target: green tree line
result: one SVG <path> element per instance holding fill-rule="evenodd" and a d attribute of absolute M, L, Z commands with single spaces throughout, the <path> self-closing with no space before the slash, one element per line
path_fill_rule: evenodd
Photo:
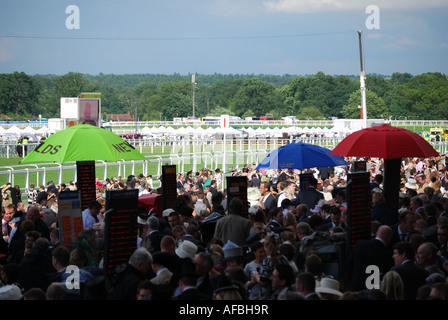
<path fill-rule="evenodd" d="M 194 90 L 195 116 L 200 117 L 226 114 L 244 117 L 257 117 L 271 113 L 276 120 L 284 116 L 296 116 L 300 119 L 359 118 L 361 101 L 359 76 L 349 75 L 329 75 L 319 72 L 313 75 L 296 76 L 292 75 L 217 74 L 209 75 L 195 74 L 196 84 L 191 83 L 191 75 L 137 74 L 127 74 L 123 75 L 105 74 L 92 75 L 71 72 L 61 76 L 51 75 L 29 75 L 22 72 L 16 72 L 8 74 L 0 74 L 0 114 L 4 114 L 14 119 L 21 120 L 39 117 L 56 118 L 60 115 L 60 97 L 75 97 L 84 92 L 100 92 L 102 96 L 102 112 L 107 114 L 134 113 L 136 105 L 139 120 L 170 120 L 174 117 L 183 117 L 192 116 Z M 369 118 L 416 119 L 448 119 L 448 80 L 446 75 L 436 72 L 414 75 L 398 72 L 388 76 L 372 74 L 366 76 L 366 90 L 367 112 Z"/>

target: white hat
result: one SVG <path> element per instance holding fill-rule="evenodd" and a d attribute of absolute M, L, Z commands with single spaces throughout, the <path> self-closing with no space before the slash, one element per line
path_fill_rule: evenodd
<path fill-rule="evenodd" d="M 319 213 L 322 207 L 322 205 L 314 205 L 316 206 L 312 209 L 310 209 L 310 212 Z"/>
<path fill-rule="evenodd" d="M 326 293 L 336 295 L 338 296 L 342 296 L 342 292 L 340 290 L 340 285 L 338 280 L 327 277 L 323 277 L 320 282 L 318 280 L 316 287 L 316 292 L 319 293 Z"/>
<path fill-rule="evenodd" d="M 193 242 L 186 240 L 184 241 L 183 241 L 175 251 L 176 254 L 181 258 L 185 258 L 189 257 L 189 258 L 193 259 L 198 249 L 198 248 Z"/>
<path fill-rule="evenodd" d="M 409 189 L 418 190 L 418 186 L 416 180 L 411 178 L 410 178 L 406 184 L 405 183 L 405 187 Z"/>
<path fill-rule="evenodd" d="M 21 300 L 22 298 L 22 294 L 21 290 L 17 285 L 11 284 L 12 285 L 7 285 L 0 287 L 0 300 Z"/>
<path fill-rule="evenodd" d="M 167 217 L 173 212 L 175 212 L 175 210 L 171 208 L 167 208 L 169 209 L 165 209 L 162 214 L 163 217 Z"/>

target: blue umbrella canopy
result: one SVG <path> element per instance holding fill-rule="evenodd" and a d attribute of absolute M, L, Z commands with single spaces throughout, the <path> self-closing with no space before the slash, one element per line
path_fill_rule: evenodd
<path fill-rule="evenodd" d="M 315 145 L 299 142 L 297 143 L 292 143 L 278 148 L 267 155 L 260 163 L 256 169 L 305 169 L 317 167 L 332 167 L 334 166 L 349 165 L 344 159 L 344 157 L 330 154 L 331 150 Z"/>

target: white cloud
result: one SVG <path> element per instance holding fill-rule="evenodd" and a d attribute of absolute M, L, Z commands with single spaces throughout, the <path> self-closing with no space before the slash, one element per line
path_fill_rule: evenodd
<path fill-rule="evenodd" d="M 370 5 L 375 5 L 381 10 L 401 10 L 416 9 L 429 8 L 448 7 L 448 1 L 444 0 L 428 0 L 424 1 L 416 0 L 373 0 L 375 1 L 369 0 L 270 0 L 263 3 L 266 10 L 272 12 L 301 13 L 324 12 L 339 11 L 363 10 Z"/>
<path fill-rule="evenodd" d="M 411 38 L 407 37 L 401 37 L 397 39 L 396 39 L 393 37 L 391 37 L 391 42 L 386 45 L 386 47 L 393 49 L 401 50 L 404 49 L 411 47 L 415 47 L 416 46 L 421 45 L 421 43 Z"/>

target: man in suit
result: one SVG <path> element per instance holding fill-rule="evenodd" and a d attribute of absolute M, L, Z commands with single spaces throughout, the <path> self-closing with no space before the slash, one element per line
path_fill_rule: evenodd
<path fill-rule="evenodd" d="M 301 272 L 297 274 L 296 279 L 296 290 L 304 295 L 306 300 L 322 300 L 322 298 L 315 292 L 316 282 L 316 281 L 313 274 L 309 272 Z"/>
<path fill-rule="evenodd" d="M 307 205 L 309 210 L 314 209 L 315 205 L 320 201 L 318 200 L 324 200 L 324 196 L 322 192 L 317 191 L 317 181 L 318 180 L 313 177 L 311 177 L 308 182 L 308 187 L 305 189 L 300 190 L 298 197 L 299 203 L 303 203 Z"/>
<path fill-rule="evenodd" d="M 393 247 L 393 255 L 394 265 L 391 269 L 391 271 L 396 271 L 400 276 L 403 281 L 404 289 L 404 300 L 415 300 L 417 296 L 417 291 L 422 285 L 426 284 L 426 279 L 430 274 L 424 269 L 414 264 L 415 251 L 412 245 L 407 241 L 402 241 L 397 243 Z"/>
<path fill-rule="evenodd" d="M 136 300 L 136 294 L 139 283 L 146 279 L 146 274 L 151 269 L 152 257 L 148 250 L 142 247 L 136 249 L 129 259 L 128 262 L 115 268 L 109 279 L 112 289 L 110 300 Z"/>
<path fill-rule="evenodd" d="M 270 183 L 266 181 L 262 182 L 261 181 L 260 188 L 261 195 L 259 202 L 260 202 L 260 206 L 264 209 L 265 213 L 267 213 L 272 209 L 276 207 L 277 207 L 277 203 L 276 198 L 272 195 L 271 190 L 270 192 L 271 187 Z"/>
<path fill-rule="evenodd" d="M 340 207 L 332 206 L 330 209 L 330 220 L 327 222 L 323 223 L 321 227 L 320 226 L 319 231 L 325 231 L 329 232 L 331 228 L 337 227 L 341 227 L 345 230 L 347 228 L 346 224 L 342 221 L 342 217 L 343 213 L 341 211 Z"/>
<path fill-rule="evenodd" d="M 167 267 L 172 260 L 172 256 L 168 253 L 164 252 L 154 252 L 153 256 L 152 269 L 156 276 L 150 279 L 150 282 L 155 285 L 161 285 L 168 284 L 173 274 Z"/>
<path fill-rule="evenodd" d="M 164 235 L 159 231 L 159 219 L 155 216 L 150 216 L 147 220 L 148 234 L 145 239 L 145 243 L 147 240 L 150 244 L 150 253 L 152 254 L 157 251 L 161 251 L 160 244 L 162 239 Z"/>
<path fill-rule="evenodd" d="M 221 238 L 224 243 L 225 243 L 229 240 L 236 244 L 240 246 L 246 245 L 246 239 L 249 237 L 252 226 L 252 222 L 246 218 L 241 215 L 243 206 L 242 201 L 238 198 L 233 198 L 229 204 L 229 214 L 223 218 L 219 219 L 216 225 L 214 233 L 214 237 Z"/>
<path fill-rule="evenodd" d="M 200 239 L 198 226 L 190 223 L 186 228 L 186 233 L 183 239 L 185 241 L 190 241 L 194 243 L 198 248 L 198 252 L 202 252 L 206 250 L 205 249 L 203 244 Z"/>
<path fill-rule="evenodd" d="M 175 300 L 211 300 L 210 296 L 201 292 L 197 288 L 197 283 L 198 275 L 196 274 L 194 262 L 189 258 L 182 258 L 179 262 L 179 267 L 178 271 L 173 276 L 179 289 L 180 294 L 176 296 Z"/>
<path fill-rule="evenodd" d="M 376 232 L 376 236 L 374 239 L 366 240 L 358 240 L 349 257 L 350 274 L 352 275 L 350 281 L 350 290 L 357 291 L 366 289 L 365 282 L 367 277 L 366 268 L 371 265 L 376 265 L 379 269 L 381 274 L 385 274 L 393 265 L 392 252 L 387 248 L 392 236 L 392 229 L 386 225 L 381 225 Z"/>
<path fill-rule="evenodd" d="M 446 277 L 444 271 L 440 268 L 440 264 L 442 264 L 438 262 L 438 257 L 437 253 L 438 249 L 434 243 L 430 242 L 425 242 L 420 244 L 416 252 L 416 263 L 427 271 L 429 272 L 430 276 L 436 276 L 436 274 L 440 275 L 440 280 L 445 283 Z"/>
<path fill-rule="evenodd" d="M 194 261 L 196 269 L 195 273 L 198 277 L 196 284 L 196 287 L 198 291 L 209 296 L 211 299 L 213 296 L 213 292 L 214 288 L 210 277 L 210 273 L 213 269 L 214 263 L 213 259 L 210 253 L 206 252 L 200 252 L 194 256 Z"/>
<path fill-rule="evenodd" d="M 399 215 L 398 219 L 399 221 L 398 223 L 392 226 L 393 234 L 390 243 L 390 249 L 396 243 L 400 241 L 409 241 L 412 234 L 419 234 L 419 232 L 415 229 L 417 217 L 416 218 L 416 213 L 410 210 L 403 210 Z"/>

